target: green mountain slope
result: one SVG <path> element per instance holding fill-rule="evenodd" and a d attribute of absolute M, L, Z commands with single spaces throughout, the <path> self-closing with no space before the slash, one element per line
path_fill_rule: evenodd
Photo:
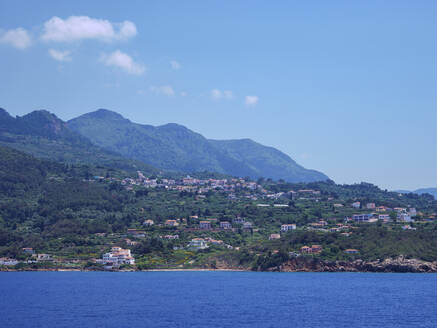
<path fill-rule="evenodd" d="M 35 111 L 24 116 L 15 118 L 9 115 L 4 109 L 0 109 L 0 144 L 14 148 L 41 158 L 73 164 L 79 164 L 96 165 L 128 170 L 142 170 L 146 172 L 157 172 L 157 170 L 146 164 L 126 159 L 116 153 L 101 148 L 95 145 L 85 137 L 73 131 L 67 127 L 65 123 L 54 115 L 45 110 Z"/>
<path fill-rule="evenodd" d="M 283 153 L 273 148 L 264 146 L 248 139 L 224 141 L 210 140 L 180 125 L 174 124 L 168 124 L 156 127 L 149 125 L 136 124 L 111 111 L 102 109 L 83 115 L 68 122 L 68 127 L 86 137 L 100 147 L 117 152 L 129 158 L 141 161 L 163 169 L 186 172 L 210 171 L 239 176 L 248 176 L 252 178 L 264 177 L 284 180 L 292 182 L 306 182 L 326 180 L 327 176 L 319 172 L 305 169 Z"/>
<path fill-rule="evenodd" d="M 282 179 L 286 181 L 306 182 L 326 180 L 328 178 L 318 171 L 306 169 L 298 164 L 287 155 L 272 147 L 264 146 L 249 139 L 242 139 L 240 140 L 209 140 L 213 145 L 224 152 L 230 157 L 242 163 L 254 171 L 256 176 L 260 176 L 269 177 L 276 180 Z"/>

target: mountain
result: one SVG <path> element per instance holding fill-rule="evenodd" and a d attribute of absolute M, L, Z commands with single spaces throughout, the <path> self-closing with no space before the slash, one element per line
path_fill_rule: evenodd
<path fill-rule="evenodd" d="M 437 199 L 437 188 L 421 188 L 413 191 L 405 190 L 396 190 L 396 192 L 401 193 L 405 193 L 405 194 L 409 193 L 413 193 L 421 195 L 426 193 L 431 195 L 434 196 L 435 199 Z"/>
<path fill-rule="evenodd" d="M 96 165 L 128 170 L 136 170 L 140 169 L 146 172 L 155 172 L 159 171 L 144 163 L 126 159 L 116 153 L 104 149 L 93 144 L 90 140 L 67 127 L 66 123 L 61 120 L 53 114 L 47 111 L 43 110 L 34 111 L 24 116 L 14 118 L 5 110 L 0 108 L 0 144 L 34 155 L 35 157 L 74 164 L 81 164 Z"/>
<path fill-rule="evenodd" d="M 144 162 L 157 167 L 169 170 L 184 172 L 197 172 L 204 171 L 217 172 L 237 176 L 248 176 L 252 178 L 262 177 L 285 180 L 291 182 L 308 182 L 325 180 L 329 178 L 322 173 L 312 170 L 308 170 L 299 165 L 287 155 L 271 147 L 264 146 L 249 139 L 235 140 L 209 140 L 183 126 L 172 123 L 160 126 L 145 125 L 134 123 L 117 113 L 103 109 L 94 112 L 85 114 L 67 122 L 67 127 L 86 137 L 96 145 L 111 151 L 119 153 L 125 157 Z"/>
<path fill-rule="evenodd" d="M 414 193 L 421 194 L 419 195 L 426 193 L 433 195 L 436 200 L 437 198 L 437 188 L 422 188 L 415 190 Z"/>

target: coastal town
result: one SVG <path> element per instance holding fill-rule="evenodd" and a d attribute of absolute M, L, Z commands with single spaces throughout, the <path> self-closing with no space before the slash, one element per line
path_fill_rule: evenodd
<path fill-rule="evenodd" d="M 160 195 L 174 195 L 178 197 L 188 197 L 197 203 L 204 204 L 211 197 L 217 197 L 237 208 L 243 208 L 232 215 L 216 215 L 206 212 L 184 216 L 148 216 L 144 208 L 140 208 L 138 215 L 124 232 L 96 232 L 93 238 L 100 251 L 93 257 L 65 257 L 56 253 L 41 253 L 39 249 L 23 247 L 18 258 L 6 257 L 0 258 L 0 266 L 8 268 L 31 267 L 76 268 L 88 267 L 92 269 L 113 270 L 129 270 L 141 268 L 189 268 L 198 265 L 199 257 L 205 257 L 208 252 L 249 252 L 256 254 L 256 248 L 263 243 L 271 244 L 271 254 L 278 254 L 282 239 L 304 232 L 322 234 L 334 234 L 347 239 L 361 227 L 367 225 L 386 226 L 390 229 L 400 229 L 404 231 L 414 231 L 422 225 L 434 221 L 436 216 L 434 212 L 425 213 L 411 206 L 401 207 L 392 207 L 374 202 L 362 202 L 356 199 L 345 200 L 330 196 L 321 190 L 307 188 L 272 192 L 276 183 L 264 184 L 241 178 L 219 179 L 200 179 L 189 177 L 179 179 L 149 178 L 138 172 L 138 177 L 120 179 L 108 177 L 96 176 L 89 181 L 94 183 L 107 184 L 118 184 L 129 193 L 150 195 L 150 190 Z M 167 247 L 181 259 L 172 263 L 163 264 L 161 259 L 155 259 L 147 255 L 138 255 L 138 250 L 146 243 L 151 241 Z M 319 257 L 324 254 L 324 246 L 314 241 L 308 240 L 305 244 L 297 243 L 288 247 L 287 253 L 290 258 L 304 256 Z M 323 205 L 330 212 L 330 216 L 320 213 L 312 219 L 298 220 L 294 214 L 299 206 L 306 208 Z M 346 257 L 359 258 L 361 253 L 360 248 L 345 248 L 342 252 Z M 251 209 L 256 212 L 260 219 L 252 219 L 244 212 Z"/>

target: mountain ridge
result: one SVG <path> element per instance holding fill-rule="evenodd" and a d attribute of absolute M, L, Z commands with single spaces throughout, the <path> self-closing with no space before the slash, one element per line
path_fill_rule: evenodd
<path fill-rule="evenodd" d="M 146 172 L 158 172 L 158 170 L 146 164 L 126 159 L 114 152 L 109 151 L 95 145 L 87 138 L 68 128 L 66 123 L 60 119 L 54 114 L 46 110 L 35 110 L 23 116 L 12 117 L 6 110 L 0 108 L 0 144 L 25 152 L 39 158 L 72 164 L 82 164 L 112 167 L 119 169 L 134 170 L 142 169 Z"/>
<path fill-rule="evenodd" d="M 408 190 L 396 190 L 396 192 L 403 193 L 407 193 L 405 194 L 412 193 L 418 194 L 420 195 L 426 193 L 431 194 L 436 200 L 437 198 L 437 188 L 429 187 L 431 188 L 420 188 L 412 191 Z"/>
<path fill-rule="evenodd" d="M 169 123 L 157 126 L 135 123 L 115 112 L 105 109 L 100 109 L 84 114 L 67 122 L 68 127 L 91 140 L 95 144 L 106 149 L 117 152 L 129 158 L 145 162 L 151 165 L 168 170 L 187 172 L 212 171 L 237 176 L 248 176 L 252 178 L 266 177 L 277 180 L 281 179 L 291 182 L 307 182 L 327 180 L 327 176 L 320 172 L 306 169 L 298 164 L 286 154 L 272 147 L 265 146 L 250 139 L 218 140 L 208 139 L 184 126 L 176 123 Z"/>

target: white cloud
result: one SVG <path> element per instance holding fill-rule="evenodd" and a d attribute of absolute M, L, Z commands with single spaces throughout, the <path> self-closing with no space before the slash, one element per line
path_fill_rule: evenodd
<path fill-rule="evenodd" d="M 211 96 L 213 99 L 217 99 L 217 100 L 221 98 L 222 98 L 222 93 L 221 91 L 217 89 L 213 89 L 212 91 L 211 89 Z"/>
<path fill-rule="evenodd" d="M 53 49 L 49 49 L 49 55 L 54 59 L 61 62 L 71 61 L 72 60 L 71 56 L 71 52 L 67 50 L 65 51 L 61 51 Z"/>
<path fill-rule="evenodd" d="M 28 48 L 31 44 L 32 43 L 31 38 L 29 34 L 25 29 L 20 27 L 15 29 L 9 30 L 3 33 L 0 33 L 0 43 L 12 45 L 14 47 L 19 49 L 23 49 Z"/>
<path fill-rule="evenodd" d="M 118 34 L 118 38 L 122 40 L 127 39 L 128 39 L 135 36 L 137 33 L 136 27 L 135 24 L 129 21 L 125 21 L 122 23 L 117 25 L 121 26 L 120 27 L 120 30 Z"/>
<path fill-rule="evenodd" d="M 41 37 L 43 41 L 66 42 L 71 42 L 89 39 L 93 39 L 108 42 L 116 40 L 125 40 L 135 36 L 137 32 L 135 24 L 129 21 L 125 21 L 121 23 L 112 23 L 107 20 L 91 18 L 87 16 L 71 16 L 66 19 L 65 20 L 55 16 L 44 23 L 44 31 Z"/>
<path fill-rule="evenodd" d="M 137 63 L 127 54 L 120 51 L 121 50 L 117 50 L 108 55 L 103 55 L 100 60 L 107 66 L 112 66 L 117 67 L 121 69 L 130 74 L 137 75 L 141 75 L 145 72 L 145 67 L 141 64 Z"/>
<path fill-rule="evenodd" d="M 166 96 L 171 97 L 175 95 L 175 93 L 173 89 L 170 85 L 165 85 L 163 86 L 154 86 L 150 87 L 150 90 L 154 93 L 158 95 L 162 95 Z"/>
<path fill-rule="evenodd" d="M 177 70 L 181 68 L 181 64 L 178 62 L 174 60 L 173 60 L 171 61 L 170 62 L 171 68 L 175 70 Z"/>
<path fill-rule="evenodd" d="M 249 106 L 253 106 L 257 104 L 259 100 L 258 96 L 246 96 L 245 99 L 245 104 Z"/>
<path fill-rule="evenodd" d="M 228 90 L 224 90 L 222 91 L 218 89 L 214 89 L 212 90 L 211 91 L 211 97 L 216 100 L 223 99 L 221 98 L 227 99 L 231 99 L 233 98 L 233 94 L 232 91 Z"/>
<path fill-rule="evenodd" d="M 187 92 L 182 91 L 181 93 L 180 91 L 180 95 L 183 97 L 187 96 L 188 95 Z"/>

